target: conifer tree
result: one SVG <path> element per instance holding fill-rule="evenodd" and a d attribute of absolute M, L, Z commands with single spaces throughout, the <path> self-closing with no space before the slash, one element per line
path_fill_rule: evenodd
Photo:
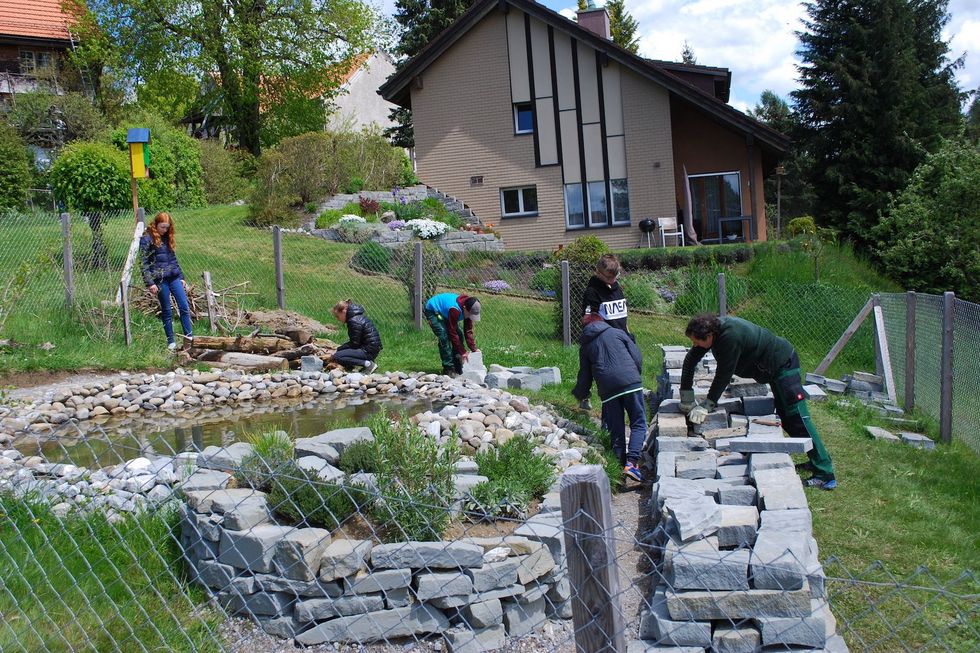
<path fill-rule="evenodd" d="M 639 51 L 639 41 L 637 35 L 638 23 L 627 10 L 625 6 L 625 0 L 609 0 L 606 5 L 609 16 L 611 40 L 616 44 L 635 54 Z"/>
<path fill-rule="evenodd" d="M 685 40 L 684 45 L 682 52 L 682 62 L 686 64 L 696 65 L 697 63 L 696 55 L 690 45 Z"/>

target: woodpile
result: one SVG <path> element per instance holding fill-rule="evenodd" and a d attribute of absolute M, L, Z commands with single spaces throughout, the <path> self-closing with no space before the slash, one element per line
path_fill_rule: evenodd
<path fill-rule="evenodd" d="M 290 329 L 280 333 L 262 334 L 257 330 L 249 335 L 218 336 L 204 335 L 194 337 L 193 342 L 182 352 L 187 363 L 195 361 L 206 362 L 215 367 L 233 367 L 253 370 L 300 369 L 302 356 L 313 356 L 323 360 L 325 370 L 340 366 L 331 362 L 338 345 L 327 338 L 315 338 L 307 331 L 300 329 Z"/>
<path fill-rule="evenodd" d="M 246 281 L 213 291 L 216 326 L 226 332 L 232 332 L 240 326 L 246 323 L 246 313 L 240 306 L 240 302 L 243 297 L 256 294 L 247 291 L 248 281 Z M 130 290 L 130 306 L 141 312 L 159 317 L 161 316 L 161 308 L 158 298 L 147 290 L 134 288 Z M 208 317 L 208 302 L 206 290 L 194 284 L 188 283 L 186 290 L 192 320 L 204 319 Z M 172 311 L 174 316 L 179 315 L 176 300 L 171 297 Z"/>

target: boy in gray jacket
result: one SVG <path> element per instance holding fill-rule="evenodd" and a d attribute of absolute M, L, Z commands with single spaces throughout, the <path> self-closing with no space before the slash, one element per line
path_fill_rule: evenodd
<path fill-rule="evenodd" d="M 639 482 L 644 480 L 638 465 L 642 445 L 646 437 L 647 425 L 642 388 L 642 357 L 638 348 L 627 333 L 610 325 L 599 314 L 591 313 L 583 318 L 584 328 L 580 336 L 580 364 L 577 382 L 571 393 L 583 403 L 589 396 L 594 379 L 602 405 L 602 419 L 611 436 L 612 447 L 624 468 L 624 476 Z M 630 434 L 628 447 L 626 443 L 624 414 L 629 417 Z"/>

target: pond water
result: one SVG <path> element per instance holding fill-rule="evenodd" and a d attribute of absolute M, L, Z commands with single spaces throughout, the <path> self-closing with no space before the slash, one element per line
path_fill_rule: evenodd
<path fill-rule="evenodd" d="M 405 398 L 326 400 L 257 404 L 246 406 L 228 406 L 184 416 L 147 413 L 134 417 L 110 420 L 100 424 L 92 421 L 67 426 L 55 437 L 40 442 L 23 439 L 15 443 L 15 447 L 25 455 L 39 455 L 48 462 L 73 464 L 90 468 L 98 468 L 116 464 L 141 456 L 170 456 L 187 451 L 200 451 L 209 446 L 225 446 L 253 435 L 275 430 L 285 431 L 295 438 L 311 437 L 332 429 L 365 424 L 370 416 L 380 411 L 416 413 L 431 409 L 432 402 L 415 397 Z"/>

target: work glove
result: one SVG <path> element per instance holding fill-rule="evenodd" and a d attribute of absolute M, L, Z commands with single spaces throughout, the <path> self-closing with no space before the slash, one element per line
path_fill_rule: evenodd
<path fill-rule="evenodd" d="M 705 421 L 709 413 L 713 411 L 716 407 L 716 402 L 707 399 L 703 405 L 698 405 L 689 412 L 688 418 L 692 424 L 699 425 Z"/>
<path fill-rule="evenodd" d="M 581 400 L 580 400 L 578 405 L 580 409 L 591 410 L 591 405 L 590 398 L 586 398 Z"/>
<path fill-rule="evenodd" d="M 680 390 L 680 403 L 679 408 L 682 413 L 687 414 L 696 406 L 695 395 L 693 389 L 689 390 Z"/>

